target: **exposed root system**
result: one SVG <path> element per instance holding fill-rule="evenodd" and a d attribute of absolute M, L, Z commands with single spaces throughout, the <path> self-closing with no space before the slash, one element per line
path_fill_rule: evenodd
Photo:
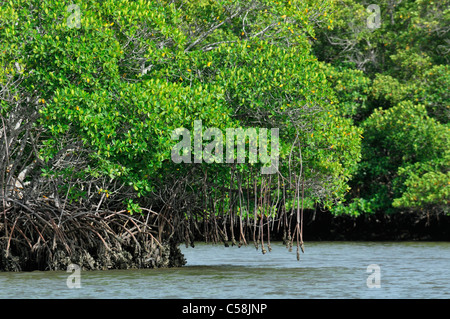
<path fill-rule="evenodd" d="M 185 262 L 179 250 L 173 242 L 169 241 L 162 243 L 155 237 L 156 231 L 142 215 L 132 216 L 125 211 L 115 212 L 78 212 L 67 214 L 56 215 L 53 210 L 47 210 L 33 211 L 25 210 L 6 210 L 1 213 L 0 234 L 0 245 L 1 249 L 0 262 L 0 270 L 13 271 L 40 270 L 65 270 L 69 264 L 74 263 L 87 270 L 104 269 L 149 268 L 182 266 Z"/>

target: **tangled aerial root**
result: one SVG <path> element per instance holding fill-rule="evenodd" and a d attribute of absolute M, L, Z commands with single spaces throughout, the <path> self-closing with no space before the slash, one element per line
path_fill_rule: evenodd
<path fill-rule="evenodd" d="M 107 211 L 87 212 L 75 212 L 60 214 L 51 209 L 33 210 L 28 208 L 20 209 L 11 207 L 0 213 L 0 270 L 11 271 L 44 270 L 66 270 L 69 264 L 76 264 L 86 270 L 105 269 L 150 268 L 181 266 L 186 262 L 175 243 L 171 241 L 161 242 L 155 237 L 157 233 L 153 226 L 148 224 L 148 218 L 140 215 L 133 216 L 124 211 L 116 212 Z"/>

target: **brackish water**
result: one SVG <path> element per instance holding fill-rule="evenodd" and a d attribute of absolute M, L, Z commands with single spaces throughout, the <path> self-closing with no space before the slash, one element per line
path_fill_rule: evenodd
<path fill-rule="evenodd" d="M 252 245 L 226 248 L 220 245 L 197 244 L 195 248 L 181 248 L 188 262 L 183 268 L 161 269 L 90 271 L 80 271 L 80 288 L 68 288 L 67 279 L 71 274 L 63 271 L 51 272 L 28 272 L 12 273 L 0 272 L 0 298 L 54 298 L 58 299 L 75 298 L 216 298 L 224 299 L 233 298 L 269 298 L 273 299 L 302 298 L 438 298 L 450 299 L 450 242 L 305 242 L 305 253 L 301 255 L 301 260 L 297 262 L 295 248 L 290 253 L 281 243 L 272 243 L 272 251 L 264 255 Z M 367 267 L 373 264 L 379 265 L 379 282 L 371 278 L 377 275 L 367 271 Z M 379 288 L 368 288 L 368 279 L 370 286 L 379 283 Z"/>

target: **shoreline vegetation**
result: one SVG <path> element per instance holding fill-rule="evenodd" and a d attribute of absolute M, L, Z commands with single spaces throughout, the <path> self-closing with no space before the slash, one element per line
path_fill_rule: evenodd
<path fill-rule="evenodd" d="M 449 240 L 450 176 L 450 95 L 449 41 L 450 1 L 379 0 L 375 6 L 359 0 L 302 0 L 280 1 L 256 0 L 187 1 L 181 0 L 86 0 L 78 4 L 49 0 L 4 0 L 0 8 L 0 270 L 13 271 L 66 269 L 71 262 L 87 269 L 177 267 L 186 263 L 177 245 L 192 245 L 197 241 L 254 245 L 263 253 L 269 252 L 272 239 L 284 240 L 299 258 L 307 240 Z"/>
<path fill-rule="evenodd" d="M 20 228 L 29 223 L 35 227 L 36 232 L 28 238 L 10 238 L 8 247 L 1 247 L 2 252 L 9 252 L 0 256 L 0 271 L 62 270 L 66 270 L 70 264 L 77 264 L 84 270 L 132 269 L 153 268 L 181 267 L 187 263 L 178 246 L 182 244 L 193 247 L 200 242 L 212 243 L 226 247 L 246 245 L 252 245 L 266 253 L 271 251 L 271 241 L 282 241 L 291 252 L 293 247 L 291 235 L 295 229 L 281 231 L 276 222 L 271 224 L 264 238 L 257 236 L 253 242 L 254 229 L 251 225 L 244 227 L 235 226 L 233 230 L 228 229 L 229 233 L 238 233 L 242 228 L 243 234 L 240 241 L 225 236 L 230 223 L 219 230 L 225 235 L 219 239 L 217 231 L 207 232 L 215 228 L 202 223 L 197 225 L 187 240 L 181 243 L 181 239 L 159 242 L 155 237 L 154 227 L 149 226 L 142 216 L 132 216 L 123 212 L 113 213 L 80 214 L 74 221 L 72 217 L 55 224 L 55 220 L 44 220 L 50 214 L 43 214 L 39 218 L 41 225 L 29 215 L 37 214 L 24 214 L 17 218 L 15 225 Z M 450 241 L 450 215 L 433 215 L 414 212 L 387 214 L 365 214 L 357 216 L 343 215 L 337 216 L 329 212 L 317 212 L 307 209 L 304 213 L 305 233 L 305 244 L 310 241 Z M 33 235 L 39 237 L 32 247 Z M 0 222 L 0 232 L 4 224 Z M 18 228 L 19 233 L 24 234 L 22 230 Z"/>
<path fill-rule="evenodd" d="M 185 261 L 175 242 L 171 241 L 158 241 L 156 232 L 153 225 L 148 224 L 148 219 L 140 215 L 132 216 L 125 211 L 119 212 L 103 211 L 62 214 L 58 216 L 51 210 L 42 208 L 38 211 L 27 210 L 8 213 L 7 217 L 0 222 L 0 233 L 4 234 L 0 241 L 0 271 L 64 270 L 71 264 L 77 264 L 85 270 L 95 270 L 141 268 L 155 268 L 176 267 L 184 265 Z"/>

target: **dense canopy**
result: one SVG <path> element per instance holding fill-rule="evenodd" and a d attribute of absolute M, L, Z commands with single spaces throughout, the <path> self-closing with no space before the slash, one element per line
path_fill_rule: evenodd
<path fill-rule="evenodd" d="M 400 210 L 422 210 L 448 213 L 450 176 L 449 169 L 449 100 L 448 35 L 449 1 L 380 1 L 380 26 L 368 27 L 373 14 L 367 1 L 310 0 L 306 1 L 178 0 L 89 0 L 78 3 L 52 0 L 3 1 L 0 10 L 0 163 L 2 211 L 0 217 L 0 245 L 5 251 L 0 268 L 60 267 L 58 263 L 48 266 L 33 265 L 31 259 L 54 260 L 58 249 L 71 258 L 77 250 L 95 257 L 105 252 L 91 248 L 100 246 L 107 251 L 129 250 L 132 256 L 142 256 L 139 267 L 159 266 L 144 255 L 167 242 L 192 244 L 195 232 L 200 232 L 207 241 L 246 244 L 249 239 L 264 251 L 276 224 L 290 247 L 297 240 L 297 258 L 303 246 L 302 215 L 304 209 L 331 210 L 334 214 L 394 213 Z M 223 148 L 234 150 L 231 160 L 174 162 L 172 153 L 179 140 L 173 136 L 177 129 L 189 133 L 189 140 L 199 136 L 202 144 L 192 150 L 192 157 L 203 158 L 213 146 L 212 135 L 225 135 L 228 128 L 258 134 L 258 162 L 251 157 L 252 138 L 239 135 L 236 141 L 225 138 Z M 263 174 L 263 154 L 278 158 L 277 171 Z M 279 148 L 274 148 L 274 133 L 268 134 L 266 144 L 260 132 L 273 132 L 278 132 Z M 203 130 L 194 133 L 195 121 L 201 121 Z M 247 145 L 243 161 L 238 150 Z"/>

